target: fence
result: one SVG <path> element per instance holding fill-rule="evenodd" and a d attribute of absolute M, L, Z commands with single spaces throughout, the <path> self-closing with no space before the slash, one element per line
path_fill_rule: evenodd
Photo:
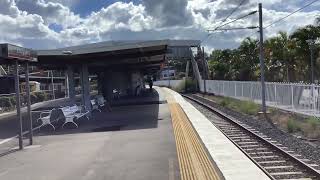
<path fill-rule="evenodd" d="M 267 106 L 273 107 L 302 114 L 320 117 L 320 86 L 318 85 L 307 84 L 297 83 L 286 83 L 266 82 L 266 102 Z M 209 80 L 205 80 L 206 84 L 206 89 L 204 89 L 204 79 L 200 83 L 200 91 L 210 93 L 221 96 L 230 97 L 242 100 L 247 100 L 252 101 L 256 103 L 261 103 L 261 82 L 245 81 L 231 81 Z M 157 81 L 153 84 L 160 86 L 165 86 L 173 88 L 177 86 L 182 80 L 163 80 L 161 81 Z"/>
<path fill-rule="evenodd" d="M 156 86 L 163 86 L 172 88 L 176 88 L 181 84 L 182 80 L 161 80 L 159 81 L 155 81 L 154 84 Z"/>
<path fill-rule="evenodd" d="M 318 85 L 305 84 L 295 83 L 284 83 L 266 82 L 266 102 L 267 106 L 274 107 L 298 113 L 320 117 L 320 103 L 319 98 L 320 86 Z M 242 100 L 248 100 L 256 102 L 261 104 L 261 82 L 241 81 L 228 81 L 206 80 L 206 91 L 204 88 L 204 80 L 202 80 L 200 84 L 200 88 L 201 92 L 214 93 L 212 94 L 228 97 L 230 97 Z"/>

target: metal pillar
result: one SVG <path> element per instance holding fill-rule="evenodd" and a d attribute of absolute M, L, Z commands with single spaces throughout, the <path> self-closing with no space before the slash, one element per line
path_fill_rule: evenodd
<path fill-rule="evenodd" d="M 55 99 L 55 94 L 54 85 L 53 72 L 51 69 L 51 81 L 52 91 L 53 99 Z"/>
<path fill-rule="evenodd" d="M 33 143 L 33 124 L 31 112 L 31 108 L 30 93 L 29 76 L 29 64 L 27 61 L 25 64 L 25 75 L 26 89 L 27 105 L 27 119 L 29 122 L 29 144 L 32 145 Z"/>
<path fill-rule="evenodd" d="M 204 92 L 206 95 L 206 82 L 207 76 L 206 67 L 205 56 L 204 47 L 202 47 L 202 56 L 203 54 L 202 58 L 203 68 L 203 73 L 204 87 Z"/>
<path fill-rule="evenodd" d="M 185 79 L 185 92 L 187 92 L 187 81 L 189 73 L 189 70 L 190 62 L 191 61 L 187 60 L 186 68 Z"/>
<path fill-rule="evenodd" d="M 314 59 L 313 61 L 314 57 L 314 45 L 310 45 L 310 57 L 311 71 L 311 83 L 314 84 Z"/>
<path fill-rule="evenodd" d="M 67 71 L 65 71 L 65 98 L 69 97 L 69 92 L 68 87 L 69 89 L 68 75 Z"/>
<path fill-rule="evenodd" d="M 192 53 L 192 51 L 190 47 L 191 58 L 191 62 L 193 70 L 193 72 L 196 78 L 197 84 L 197 90 L 200 86 L 201 88 L 201 78 L 197 62 L 196 62 Z"/>
<path fill-rule="evenodd" d="M 18 131 L 19 145 L 19 149 L 22 150 L 23 148 L 22 130 L 22 121 L 21 108 L 20 95 L 19 78 L 19 73 L 18 60 L 16 60 L 15 63 L 15 83 L 16 101 L 16 107 L 18 123 Z"/>
<path fill-rule="evenodd" d="M 88 65 L 86 64 L 82 64 L 81 71 L 81 78 L 82 96 L 82 100 L 83 104 L 88 111 L 91 112 L 91 108 L 90 95 L 90 85 L 89 78 Z"/>
<path fill-rule="evenodd" d="M 112 101 L 113 89 L 112 74 L 112 70 L 108 69 L 105 73 L 103 83 L 103 87 L 105 94 L 105 96 L 108 102 L 111 102 Z M 134 91 L 133 89 L 135 88 L 133 84 L 132 83 L 132 72 L 129 73 L 130 78 L 129 76 L 130 82 L 130 90 L 131 88 L 130 92 L 134 95 Z"/>
<path fill-rule="evenodd" d="M 74 72 L 72 66 L 68 66 L 67 70 L 67 74 L 68 90 L 68 95 L 69 99 L 73 105 L 74 103 L 75 105 L 75 87 Z"/>
<path fill-rule="evenodd" d="M 260 57 L 259 55 L 260 61 L 260 65 L 261 77 L 262 95 L 261 94 L 262 100 L 262 112 L 265 113 L 266 113 L 266 109 L 265 94 L 265 77 L 264 71 L 265 67 L 264 62 L 264 56 L 263 39 L 263 26 L 262 9 L 262 5 L 263 4 L 259 3 L 259 23 L 260 41 Z"/>

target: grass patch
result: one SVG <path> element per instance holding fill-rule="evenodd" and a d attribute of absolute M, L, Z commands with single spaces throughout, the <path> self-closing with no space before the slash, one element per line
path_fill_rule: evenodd
<path fill-rule="evenodd" d="M 259 105 L 258 105 L 251 101 L 243 101 L 235 99 L 234 99 L 227 97 L 220 97 L 223 99 L 218 102 L 220 106 L 226 107 L 239 112 L 251 115 L 256 115 L 259 111 Z"/>
<path fill-rule="evenodd" d="M 224 107 L 226 107 L 231 106 L 229 105 L 233 103 L 232 102 L 231 98 L 226 97 L 222 99 L 222 102 L 221 100 L 219 104 Z"/>
<path fill-rule="evenodd" d="M 287 122 L 287 129 L 289 133 L 294 133 L 300 131 L 301 131 L 301 125 L 295 120 L 290 118 Z"/>
<path fill-rule="evenodd" d="M 258 105 L 253 102 L 249 101 L 241 101 L 241 102 L 239 106 L 240 111 L 246 114 L 252 115 L 256 115 L 259 111 L 259 109 L 260 109 Z"/>
<path fill-rule="evenodd" d="M 277 127 L 281 129 L 290 133 L 297 133 L 307 138 L 316 139 L 320 139 L 320 119 L 316 117 L 308 117 L 293 113 L 288 112 L 271 107 L 268 107 L 268 116 Z M 249 115 L 258 116 L 258 112 L 260 111 L 260 106 L 252 101 L 248 101 L 240 100 L 228 97 L 216 96 L 206 95 L 206 97 L 212 100 L 218 104 L 224 107 L 228 108 L 237 112 L 243 113 Z"/>
<path fill-rule="evenodd" d="M 304 134 L 306 137 L 314 139 L 315 138 L 320 138 L 320 120 L 318 118 L 314 117 L 311 117 L 307 118 L 305 122 L 304 122 L 302 126 L 302 130 Z"/>

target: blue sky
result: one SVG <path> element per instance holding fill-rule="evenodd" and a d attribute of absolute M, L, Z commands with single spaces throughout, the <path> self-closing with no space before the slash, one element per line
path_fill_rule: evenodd
<path fill-rule="evenodd" d="M 100 10 L 101 8 L 106 7 L 118 1 L 114 0 L 81 0 L 83 1 L 78 1 L 70 6 L 69 6 L 71 10 L 78 14 L 82 17 L 84 17 L 89 15 L 94 11 L 96 12 Z M 132 2 L 136 4 L 139 3 L 139 0 L 129 1 L 131 0 L 125 0 L 120 2 Z"/>
<path fill-rule="evenodd" d="M 207 35 L 207 29 L 217 26 L 242 0 L 136 0 L 132 1 L 98 0 L 0 0 L 0 42 L 8 42 L 32 48 L 39 49 L 55 48 L 74 45 L 114 40 L 132 40 L 173 39 L 196 39 L 203 40 Z M 264 24 L 266 25 L 286 15 L 313 0 L 301 0 L 297 1 L 279 0 L 270 0 L 266 1 L 254 0 L 248 0 L 226 21 L 230 21 L 244 14 L 257 9 L 257 2 L 263 2 Z M 279 31 L 286 31 L 290 33 L 296 29 L 310 24 L 314 24 L 315 18 L 319 16 L 320 1 L 302 11 L 295 14 L 286 20 L 271 27 L 264 32 L 267 38 L 275 35 Z M 236 48 L 244 38 L 250 35 L 256 37 L 252 30 L 245 30 L 234 32 L 223 32 L 215 34 L 202 43 L 208 51 L 219 48 Z M 243 20 L 230 24 L 229 28 L 236 27 L 240 27 L 258 25 L 256 15 Z"/>
<path fill-rule="evenodd" d="M 83 17 L 91 14 L 92 11 L 99 11 L 102 7 L 106 7 L 116 2 L 115 0 L 86 0 L 84 1 L 79 2 L 81 3 L 77 3 L 73 6 L 71 8 L 73 11 Z"/>

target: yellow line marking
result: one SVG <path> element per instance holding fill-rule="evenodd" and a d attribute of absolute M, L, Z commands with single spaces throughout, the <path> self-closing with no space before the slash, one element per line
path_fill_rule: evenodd
<path fill-rule="evenodd" d="M 205 149 L 202 144 L 202 143 L 193 127 L 188 118 L 179 104 L 175 103 L 174 99 L 171 97 L 167 97 L 167 101 L 169 102 L 169 106 L 171 113 L 172 122 L 173 126 L 176 143 L 181 177 L 182 180 L 199 180 L 197 179 L 206 180 L 219 180 L 220 178 Z"/>

